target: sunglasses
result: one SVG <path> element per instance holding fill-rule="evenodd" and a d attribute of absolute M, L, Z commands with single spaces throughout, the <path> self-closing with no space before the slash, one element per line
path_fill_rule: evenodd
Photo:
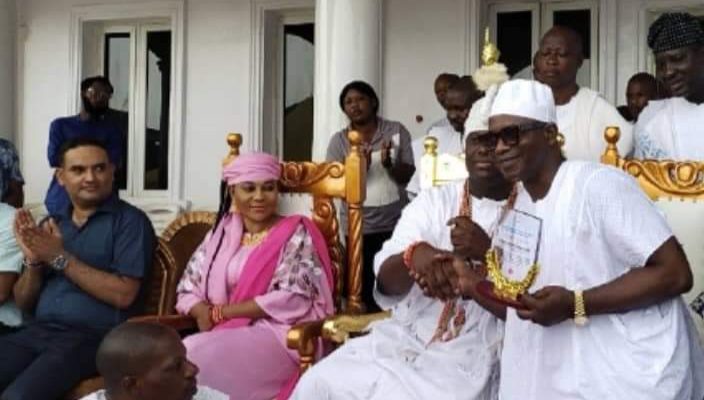
<path fill-rule="evenodd" d="M 482 133 L 469 136 L 469 144 L 493 150 L 496 147 L 500 138 L 506 146 L 514 146 L 519 143 L 521 134 L 539 129 L 545 128 L 548 124 L 541 122 L 537 122 L 518 125 L 512 125 L 505 127 L 498 131 L 486 131 Z"/>

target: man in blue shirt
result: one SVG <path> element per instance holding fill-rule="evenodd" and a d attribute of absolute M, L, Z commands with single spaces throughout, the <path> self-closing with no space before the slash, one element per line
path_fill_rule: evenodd
<path fill-rule="evenodd" d="M 37 226 L 28 211 L 19 211 L 15 221 L 15 235 L 25 258 L 25 268 L 15 286 L 14 293 L 16 304 L 26 312 L 34 311 L 35 319 L 15 333 L 0 337 L 0 397 L 4 400 L 49 400 L 58 398 L 82 380 L 96 374 L 95 357 L 98 345 L 106 332 L 140 310 L 143 284 L 149 276 L 155 245 L 154 233 L 150 222 L 143 212 L 116 197 L 113 190 L 114 166 L 110 161 L 106 147 L 96 139 L 76 138 L 65 142 L 58 154 L 57 182 L 68 192 L 70 203 L 56 213 L 41 226 Z"/>
<path fill-rule="evenodd" d="M 107 148 L 110 161 L 118 170 L 122 168 L 126 140 L 124 138 L 125 133 L 117 120 L 109 117 L 109 109 L 108 104 L 113 92 L 113 87 L 107 78 L 99 76 L 85 79 L 81 84 L 81 93 L 82 107 L 80 113 L 75 116 L 58 118 L 53 121 L 50 126 L 48 150 L 48 159 L 51 167 L 58 168 L 59 150 L 66 141 L 74 138 L 85 137 L 96 139 L 103 142 Z M 52 180 L 45 199 L 45 204 L 49 214 L 55 214 L 69 204 L 69 199 L 64 188 L 58 184 L 56 176 Z"/>

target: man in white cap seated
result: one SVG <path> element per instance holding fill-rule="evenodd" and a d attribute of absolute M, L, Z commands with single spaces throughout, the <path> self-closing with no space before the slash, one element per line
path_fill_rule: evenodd
<path fill-rule="evenodd" d="M 520 307 L 507 309 L 501 365 L 500 399 L 594 399 L 701 400 L 704 396 L 704 354 L 680 295 L 692 286 L 692 275 L 687 259 L 664 219 L 633 179 L 622 171 L 595 163 L 565 160 L 560 151 L 553 96 L 549 87 L 536 81 L 514 80 L 502 85 L 491 108 L 489 126 L 492 139 L 485 144 L 494 148 L 497 166 L 507 180 L 520 182 L 511 212 L 500 219 L 492 247 L 503 249 L 497 264 L 507 279 L 521 280 L 534 262 L 538 265 L 537 277 L 527 293 L 518 297 Z"/>
<path fill-rule="evenodd" d="M 468 296 L 461 298 L 456 290 L 460 286 L 472 289 L 482 276 L 471 267 L 456 269 L 453 264 L 474 265 L 482 261 L 489 245 L 491 226 L 503 209 L 512 187 L 494 167 L 492 150 L 483 146 L 489 106 L 480 117 L 477 106 L 472 109 L 465 153 L 468 180 L 422 191 L 404 210 L 391 238 L 376 256 L 374 265 L 377 278 L 374 294 L 378 305 L 393 313 L 390 318 L 375 323 L 367 335 L 350 340 L 303 375 L 291 398 L 298 400 L 321 399 L 358 400 L 423 400 L 432 399 L 455 400 L 492 400 L 497 398 L 499 361 L 502 337 L 502 323 L 495 314 L 504 317 L 505 308 L 487 306 L 492 312 L 486 311 Z"/>
<path fill-rule="evenodd" d="M 653 159 L 704 160 L 704 135 L 701 130 L 704 125 L 704 29 L 698 19 L 688 13 L 664 13 L 649 27 L 648 44 L 654 53 L 658 79 L 661 80 L 673 97 L 658 101 L 651 101 L 643 111 L 635 128 L 636 146 L 635 157 Z"/>
<path fill-rule="evenodd" d="M 604 131 L 607 126 L 619 126 L 621 130 L 621 138 L 618 144 L 619 152 L 624 155 L 631 154 L 633 147 L 632 126 L 620 115 L 615 107 L 609 103 L 597 92 L 588 88 L 578 86 L 577 75 L 584 59 L 582 38 L 575 30 L 561 26 L 556 26 L 547 31 L 540 41 L 540 47 L 534 58 L 534 75 L 536 80 L 547 85 L 551 88 L 556 106 L 557 127 L 565 137 L 564 152 L 568 160 L 585 160 L 598 162 L 606 147 Z"/>

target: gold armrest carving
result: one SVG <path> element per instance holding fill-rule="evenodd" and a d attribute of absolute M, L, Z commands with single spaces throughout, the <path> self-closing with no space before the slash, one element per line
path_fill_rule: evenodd
<path fill-rule="evenodd" d="M 322 326 L 322 337 L 335 343 L 341 344 L 347 341 L 351 334 L 358 334 L 366 331 L 371 323 L 380 320 L 388 318 L 392 315 L 389 311 L 370 314 L 356 315 L 340 315 L 327 319 Z"/>

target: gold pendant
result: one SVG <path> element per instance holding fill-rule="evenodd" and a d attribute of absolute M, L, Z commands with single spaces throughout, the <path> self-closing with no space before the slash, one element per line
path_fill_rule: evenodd
<path fill-rule="evenodd" d="M 502 299 L 514 302 L 518 302 L 518 296 L 524 294 L 533 284 L 539 271 L 539 266 L 536 262 L 530 267 L 525 277 L 520 280 L 512 280 L 506 277 L 502 272 L 498 255 L 495 249 L 490 249 L 486 255 L 486 261 L 488 276 L 489 280 L 493 283 L 493 288 L 494 294 Z"/>

